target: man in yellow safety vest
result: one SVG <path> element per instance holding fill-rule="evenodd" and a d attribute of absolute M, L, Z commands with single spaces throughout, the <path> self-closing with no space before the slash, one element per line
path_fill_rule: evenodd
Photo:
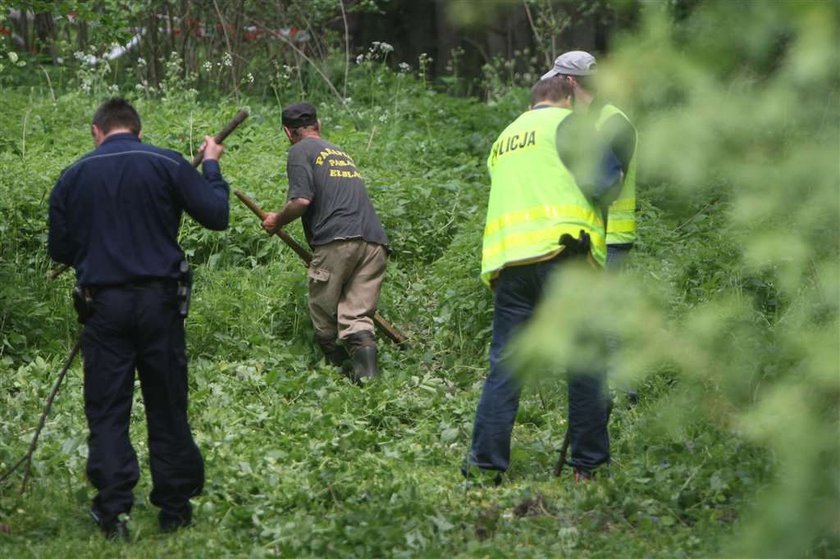
<path fill-rule="evenodd" d="M 623 181 L 619 195 L 610 205 L 606 227 L 607 233 L 606 239 L 608 252 L 607 267 L 611 269 L 620 269 L 636 240 L 636 166 L 637 134 L 636 130 L 625 113 L 613 105 L 596 98 L 591 80 L 596 71 L 596 60 L 590 53 L 583 51 L 570 51 L 560 55 L 555 61 L 554 65 L 541 79 L 560 77 L 573 85 L 576 111 L 581 104 L 595 120 L 595 125 L 601 136 L 608 144 L 621 163 L 623 174 Z"/>
<path fill-rule="evenodd" d="M 571 111 L 573 84 L 561 78 L 540 80 L 532 89 L 531 107 L 504 130 L 494 144 L 488 160 L 491 186 L 483 241 L 481 275 L 483 281 L 494 288 L 493 332 L 489 358 L 490 368 L 477 409 L 471 448 L 462 472 L 469 477 L 477 470 L 490 472 L 498 483 L 509 465 L 511 435 L 519 401 L 521 382 L 508 361 L 506 347 L 513 333 L 530 319 L 541 298 L 550 272 L 582 257 L 597 267 L 603 266 L 606 259 L 606 236 L 603 216 L 607 206 L 616 195 L 622 174 L 619 161 L 610 150 L 597 148 L 591 140 L 595 135 L 594 128 L 584 116 Z M 609 461 L 609 443 L 607 429 L 607 402 L 603 389 L 603 371 L 569 371 L 569 421 L 573 464 L 576 478 L 589 478 L 596 467 Z"/>
<path fill-rule="evenodd" d="M 622 164 L 623 178 L 620 192 L 609 208 L 606 227 L 607 257 L 607 270 L 617 271 L 623 268 L 636 239 L 636 167 L 637 131 L 624 112 L 594 95 L 592 77 L 596 70 L 596 60 L 590 53 L 583 51 L 569 51 L 558 56 L 553 67 L 540 79 L 562 78 L 574 87 L 575 110 L 585 110 L 594 121 L 601 141 L 606 143 Z M 636 389 L 625 387 L 630 404 L 635 404 L 638 399 Z M 609 349 L 615 350 L 620 341 L 612 337 L 608 342 Z"/>

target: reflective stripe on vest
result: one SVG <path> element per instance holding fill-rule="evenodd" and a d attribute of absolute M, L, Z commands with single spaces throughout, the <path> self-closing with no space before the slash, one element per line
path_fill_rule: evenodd
<path fill-rule="evenodd" d="M 617 244 L 634 243 L 636 236 L 636 221 L 635 217 L 636 199 L 636 150 L 634 150 L 619 196 L 609 207 L 607 226 L 607 244 Z M 630 121 L 620 109 L 610 104 L 605 104 L 602 109 L 595 126 L 600 129 L 609 118 L 617 114 Z"/>
<path fill-rule="evenodd" d="M 488 160 L 488 166 L 491 177 L 491 187 L 483 241 L 481 278 L 487 284 L 506 266 L 533 261 L 560 251 L 559 238 L 565 233 L 577 238 L 582 229 L 591 236 L 593 260 L 603 265 L 606 255 L 606 242 L 603 222 L 598 211 L 581 192 L 574 179 L 557 154 L 556 139 L 557 126 L 572 112 L 561 108 L 543 108 L 524 113 L 503 132 L 494 144 Z"/>

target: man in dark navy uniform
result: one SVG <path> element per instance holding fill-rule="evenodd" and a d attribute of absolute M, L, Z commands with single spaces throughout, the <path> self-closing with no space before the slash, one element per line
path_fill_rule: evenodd
<path fill-rule="evenodd" d="M 178 153 L 141 143 L 141 121 L 135 109 L 126 101 L 115 97 L 100 105 L 93 117 L 91 130 L 96 148 L 65 169 L 51 193 L 49 213 L 49 254 L 55 260 L 75 267 L 79 291 L 87 298 L 90 315 L 86 317 L 82 336 L 85 411 L 90 431 L 87 475 L 97 491 L 91 510 L 92 517 L 109 538 L 129 539 L 126 518 L 133 504 L 132 491 L 139 477 L 137 457 L 128 436 L 136 368 L 140 379 L 147 420 L 152 481 L 151 502 L 161 508 L 158 519 L 162 530 L 171 531 L 190 524 L 192 515 L 189 499 L 203 491 L 204 463 L 191 433 L 187 417 L 187 361 L 184 330 L 185 294 L 188 284 L 184 255 L 176 239 L 183 211 L 209 229 L 224 230 L 229 220 L 229 188 L 221 174 L 218 162 L 224 147 L 207 135 L 203 150 L 203 177 Z"/>

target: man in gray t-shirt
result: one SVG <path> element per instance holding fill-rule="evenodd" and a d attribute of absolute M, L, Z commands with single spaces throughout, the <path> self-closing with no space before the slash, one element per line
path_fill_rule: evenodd
<path fill-rule="evenodd" d="M 388 239 L 370 201 L 365 184 L 351 157 L 340 148 L 322 139 L 315 107 L 303 101 L 286 107 L 282 114 L 283 128 L 292 145 L 287 157 L 288 192 L 286 204 L 280 212 L 267 214 L 262 227 L 271 234 L 301 216 L 307 240 L 314 252 L 309 269 L 309 309 L 315 332 L 315 340 L 330 363 L 339 366 L 351 357 L 352 365 L 348 370 L 355 381 L 378 375 L 373 319 L 378 302 L 387 256 Z"/>

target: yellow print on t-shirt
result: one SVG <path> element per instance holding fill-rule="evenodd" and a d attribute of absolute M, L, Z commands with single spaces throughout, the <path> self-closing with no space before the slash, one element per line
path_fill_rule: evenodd
<path fill-rule="evenodd" d="M 329 176 L 335 178 L 361 178 L 360 173 L 355 169 L 351 171 L 350 170 L 330 169 Z"/>
<path fill-rule="evenodd" d="M 330 148 L 326 148 L 321 151 L 315 160 L 315 164 L 319 166 L 323 165 L 325 161 L 332 161 L 332 159 L 327 159 L 331 156 L 335 156 L 343 158 L 353 164 L 353 160 L 349 155 L 342 151 Z"/>
<path fill-rule="evenodd" d="M 330 148 L 326 148 L 319 153 L 315 160 L 315 164 L 322 167 L 325 163 L 330 167 L 329 172 L 329 177 L 334 178 L 362 178 L 356 167 L 352 159 L 349 155 L 342 151 Z"/>

